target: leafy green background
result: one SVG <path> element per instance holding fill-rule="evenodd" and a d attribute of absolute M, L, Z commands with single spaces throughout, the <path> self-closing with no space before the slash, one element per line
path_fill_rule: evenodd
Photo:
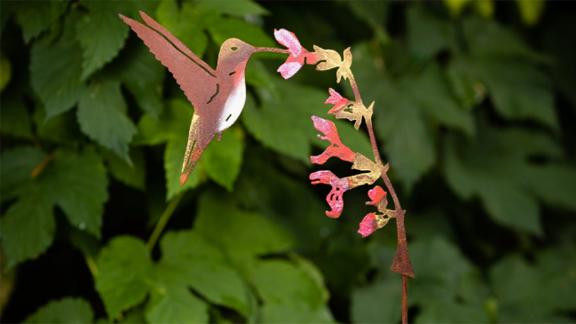
<path fill-rule="evenodd" d="M 305 68 L 291 80 L 282 80 L 275 71 L 284 58 L 263 54 L 252 59 L 247 69 L 248 99 L 241 120 L 208 148 L 187 185 L 179 187 L 177 181 L 192 109 L 173 79 L 117 17 L 118 12 L 135 18 L 142 9 L 157 19 L 210 64 L 215 64 L 220 42 L 234 36 L 259 46 L 274 46 L 273 29 L 283 27 L 296 32 L 305 47 L 353 48 L 353 68 L 366 101 L 375 100 L 376 132 L 407 214 L 407 227 L 416 279 L 410 282 L 410 316 L 417 323 L 476 322 L 573 322 L 576 318 L 576 129 L 576 45 L 572 34 L 576 28 L 575 3 L 523 0 L 511 2 L 446 0 L 442 2 L 391 2 L 357 1 L 314 2 L 190 1 L 165 0 L 158 2 L 51 1 L 33 2 L 1 1 L 1 42 L 0 267 L 0 307 L 3 322 L 145 322 L 156 323 L 215 322 L 317 323 L 326 322 L 391 323 L 399 321 L 400 279 L 388 270 L 394 251 L 395 226 L 388 226 L 367 240 L 356 234 L 357 224 L 366 211 L 366 189 L 347 193 L 344 214 L 338 221 L 324 217 L 326 188 L 312 187 L 306 178 L 313 169 L 307 158 L 323 149 L 308 118 L 313 114 L 326 116 L 327 87 L 335 87 L 350 96 L 349 88 L 335 84 L 334 75 Z M 370 153 L 367 137 L 347 123 L 338 123 L 344 143 L 362 152 Z M 149 242 L 155 226 L 171 216 L 156 246 Z M 337 174 L 345 174 L 347 165 L 329 164 Z"/>

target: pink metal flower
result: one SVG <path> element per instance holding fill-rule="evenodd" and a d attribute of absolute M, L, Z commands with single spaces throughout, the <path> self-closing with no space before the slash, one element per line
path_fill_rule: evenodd
<path fill-rule="evenodd" d="M 365 204 L 369 205 L 376 206 L 385 198 L 387 194 L 382 187 L 378 185 L 368 191 L 368 195 L 370 199 L 371 200 Z"/>
<path fill-rule="evenodd" d="M 327 184 L 332 186 L 332 188 L 328 195 L 327 194 L 326 200 L 329 205 L 331 210 L 324 212 L 329 217 L 334 218 L 338 218 L 341 214 L 344 206 L 343 195 L 349 188 L 348 180 L 339 178 L 330 171 L 324 170 L 312 172 L 309 177 L 312 185 L 321 184 Z"/>
<path fill-rule="evenodd" d="M 297 73 L 304 64 L 314 64 L 319 60 L 314 52 L 309 52 L 304 48 L 301 45 L 295 34 L 285 29 L 276 30 L 275 28 L 274 33 L 275 39 L 289 50 L 290 54 L 286 61 L 277 70 L 285 80 L 286 79 L 290 78 Z"/>
<path fill-rule="evenodd" d="M 294 33 L 282 28 L 278 30 L 274 29 L 274 34 L 275 38 L 278 42 L 280 44 L 284 46 L 289 50 L 291 55 L 295 57 L 299 57 L 302 51 L 302 47 L 298 39 Z"/>
<path fill-rule="evenodd" d="M 335 125 L 332 121 L 327 120 L 317 116 L 312 116 L 311 118 L 316 129 L 324 135 L 319 135 L 320 139 L 329 141 L 331 144 L 326 149 L 326 150 L 319 155 L 311 156 L 310 159 L 313 164 L 324 164 L 330 157 L 336 157 L 344 161 L 353 162 L 356 154 L 349 148 L 342 143 Z"/>
<path fill-rule="evenodd" d="M 358 233 L 364 238 L 372 234 L 373 233 L 379 228 L 377 218 L 375 213 L 368 213 L 362 220 L 359 225 Z"/>
<path fill-rule="evenodd" d="M 341 96 L 338 92 L 331 88 L 329 88 L 329 94 L 330 96 L 326 99 L 325 104 L 332 104 L 333 106 L 328 112 L 328 113 L 333 114 L 339 111 L 348 104 L 349 100 L 346 98 Z"/>

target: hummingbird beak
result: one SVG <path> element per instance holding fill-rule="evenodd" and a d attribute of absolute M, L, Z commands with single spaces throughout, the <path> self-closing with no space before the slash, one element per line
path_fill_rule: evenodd
<path fill-rule="evenodd" d="M 255 50 L 255 52 L 263 52 L 276 53 L 285 54 L 289 54 L 289 50 L 288 49 L 284 49 L 268 47 L 256 47 Z"/>

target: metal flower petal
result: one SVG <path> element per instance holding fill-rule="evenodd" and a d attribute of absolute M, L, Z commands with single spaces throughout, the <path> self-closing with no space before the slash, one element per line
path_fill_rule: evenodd
<path fill-rule="evenodd" d="M 344 161 L 353 162 L 355 158 L 355 154 L 352 150 L 342 143 L 336 127 L 333 122 L 317 116 L 311 116 L 315 128 L 323 135 L 319 135 L 320 139 L 329 141 L 331 145 L 327 147 L 325 151 L 318 155 L 310 157 L 311 162 L 315 164 L 324 164 L 330 157 L 336 157 Z"/>
<path fill-rule="evenodd" d="M 302 66 L 303 65 L 297 62 L 286 62 L 280 66 L 277 70 L 281 75 L 284 79 L 288 79 L 295 75 L 301 68 Z"/>
<path fill-rule="evenodd" d="M 349 188 L 348 180 L 345 178 L 341 179 L 336 176 L 330 171 L 324 170 L 320 170 L 322 171 L 317 171 L 310 174 L 309 179 L 311 180 L 311 184 L 329 184 L 332 188 L 328 195 L 327 194 L 326 200 L 331 209 L 331 210 L 325 212 L 326 216 L 333 218 L 339 218 L 343 210 L 344 204 L 343 195 Z"/>
<path fill-rule="evenodd" d="M 347 105 L 349 101 L 348 99 L 342 96 L 335 90 L 331 88 L 329 88 L 329 96 L 324 103 L 327 104 L 331 104 L 334 106 L 327 112 L 331 114 L 332 114 L 337 112 Z"/>
<path fill-rule="evenodd" d="M 303 49 L 298 39 L 294 33 L 282 28 L 278 30 L 274 29 L 274 36 L 278 43 L 286 47 L 290 52 L 292 56 L 296 57 L 300 55 Z"/>

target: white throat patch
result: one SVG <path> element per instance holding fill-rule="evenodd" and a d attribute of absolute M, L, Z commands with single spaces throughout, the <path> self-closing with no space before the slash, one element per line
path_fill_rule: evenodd
<path fill-rule="evenodd" d="M 233 125 L 238 118 L 244 106 L 246 98 L 246 90 L 245 81 L 243 77 L 236 87 L 232 90 L 225 103 L 220 117 L 218 123 L 218 132 L 221 132 Z"/>

